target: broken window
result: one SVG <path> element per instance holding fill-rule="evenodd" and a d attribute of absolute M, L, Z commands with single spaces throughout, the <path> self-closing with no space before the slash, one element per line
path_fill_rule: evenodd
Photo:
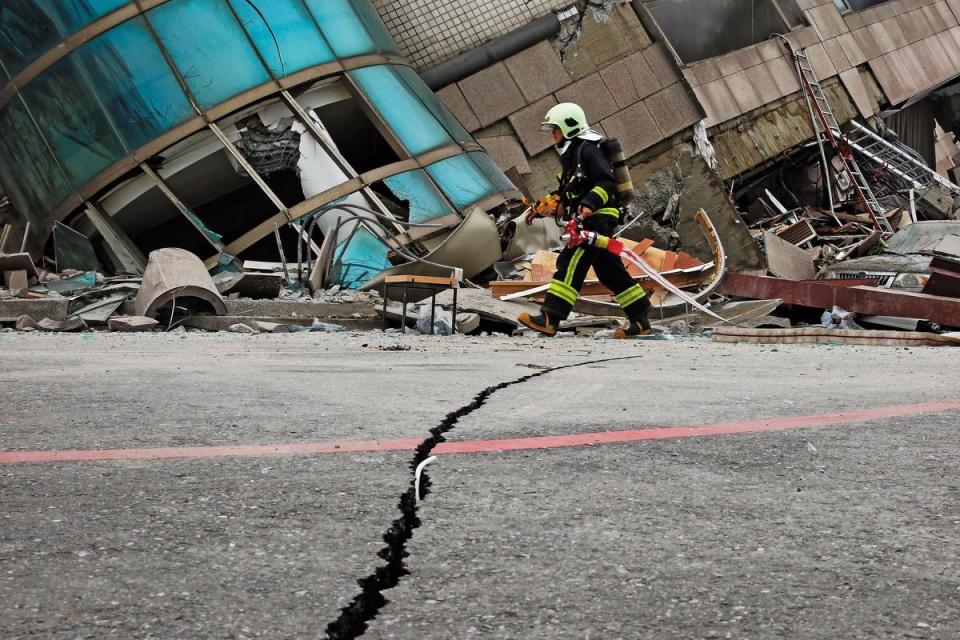
<path fill-rule="evenodd" d="M 442 191 L 450 200 L 458 210 L 462 211 L 471 205 L 499 192 L 497 188 L 478 167 L 473 161 L 470 156 L 475 154 L 465 154 L 452 157 L 441 161 L 427 167 L 427 172 L 440 187 Z"/>
<path fill-rule="evenodd" d="M 142 18 L 137 17 L 122 24 L 83 46 L 76 54 L 79 62 L 88 73 L 119 133 L 130 150 L 135 150 L 194 115 L 193 109 Z"/>
<path fill-rule="evenodd" d="M 160 39 L 196 100 L 203 108 L 210 108 L 246 90 L 266 83 L 271 79 L 247 37 L 224 0 L 172 0 L 152 10 L 147 14 Z"/>
<path fill-rule="evenodd" d="M 770 0 L 648 0 L 645 5 L 676 52 L 684 63 L 691 63 L 720 55 L 764 41 L 789 29 L 776 5 Z"/>
<path fill-rule="evenodd" d="M 422 170 L 415 170 L 387 178 L 383 181 L 387 189 L 381 189 L 388 207 L 400 218 L 414 224 L 423 224 L 455 213 L 449 204 Z"/>

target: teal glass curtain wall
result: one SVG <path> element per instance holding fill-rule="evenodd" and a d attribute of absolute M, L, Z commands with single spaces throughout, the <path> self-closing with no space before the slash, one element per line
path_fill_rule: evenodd
<path fill-rule="evenodd" d="M 412 69 L 381 57 L 399 55 L 399 50 L 369 0 L 167 0 L 142 13 L 128 0 L 1 0 L 0 5 L 0 83 L 13 97 L 0 106 L 0 182 L 20 212 L 39 229 L 51 228 L 53 211 L 73 201 L 82 202 L 78 193 L 121 160 L 135 162 L 131 155 L 191 119 L 248 91 L 270 87 L 275 81 L 317 67 L 317 78 L 335 73 L 322 66 L 338 60 L 361 57 L 346 75 L 410 156 L 474 142 L 469 134 Z M 410 205 L 411 222 L 424 222 L 449 215 L 488 196 L 514 188 L 485 154 L 470 153 L 443 160 L 426 169 L 387 178 L 385 184 Z M 61 43 L 84 28 L 91 32 L 71 49 Z M 126 12 L 120 22 L 97 22 L 120 9 Z M 52 61 L 44 69 L 32 64 L 41 59 Z M 17 91 L 11 92 L 11 80 L 17 80 Z"/>

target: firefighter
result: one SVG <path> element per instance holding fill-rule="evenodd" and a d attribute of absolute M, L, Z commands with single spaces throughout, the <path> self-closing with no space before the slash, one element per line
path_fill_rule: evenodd
<path fill-rule="evenodd" d="M 556 106 L 547 113 L 541 129 L 551 131 L 561 158 L 561 165 L 558 216 L 580 216 L 584 230 L 610 237 L 622 222 L 613 167 L 601 151 L 598 144 L 604 138 L 589 128 L 584 110 L 576 104 L 564 103 Z M 626 328 L 617 329 L 614 337 L 622 339 L 648 335 L 652 332 L 647 317 L 651 304 L 643 289 L 636 284 L 619 257 L 595 246 L 566 247 L 558 257 L 557 268 L 539 315 L 521 314 L 517 320 L 527 327 L 547 336 L 555 336 L 560 323 L 567 318 L 578 299 L 588 270 L 593 267 L 601 283 L 613 291 L 630 323 Z M 528 225 L 543 214 L 531 210 L 525 219 Z"/>

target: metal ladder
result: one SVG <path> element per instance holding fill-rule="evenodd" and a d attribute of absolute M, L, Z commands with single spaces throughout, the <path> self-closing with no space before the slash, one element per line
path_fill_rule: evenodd
<path fill-rule="evenodd" d="M 910 149 L 895 142 L 890 142 L 868 128 L 856 122 L 852 122 L 854 129 L 849 136 L 844 136 L 850 147 L 860 155 L 894 176 L 908 188 L 923 192 L 938 185 L 948 189 L 953 196 L 960 196 L 960 188 L 942 176 L 930 167 Z"/>
<path fill-rule="evenodd" d="M 876 227 L 885 234 L 892 234 L 893 230 L 885 216 L 883 208 L 878 202 L 870 185 L 863 174 L 853 156 L 852 150 L 840 128 L 839 123 L 807 56 L 804 50 L 796 50 L 789 41 L 784 38 L 785 46 L 794 60 L 797 72 L 806 96 L 814 129 L 819 141 L 826 140 L 835 149 L 844 169 L 850 177 L 858 199 L 864 204 Z M 829 172 L 826 166 L 825 171 Z"/>

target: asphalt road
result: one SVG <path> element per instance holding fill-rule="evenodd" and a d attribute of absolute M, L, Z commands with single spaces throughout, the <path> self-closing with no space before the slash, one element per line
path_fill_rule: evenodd
<path fill-rule="evenodd" d="M 700 340 L 623 343 L 584 339 L 426 338 L 377 334 L 256 336 L 225 334 L 51 336 L 0 333 L 0 626 L 3 638 L 319 638 L 361 590 L 356 582 L 383 567 L 384 534 L 400 516 L 399 497 L 410 490 L 412 450 L 451 412 L 468 405 L 482 389 L 542 372 L 542 376 L 499 390 L 454 423 L 429 470 L 429 492 L 415 513 L 420 525 L 406 542 L 403 574 L 365 630 L 364 638 L 955 638 L 960 636 L 960 378 L 953 349 L 719 345 Z M 544 373 L 547 367 L 631 357 Z"/>

